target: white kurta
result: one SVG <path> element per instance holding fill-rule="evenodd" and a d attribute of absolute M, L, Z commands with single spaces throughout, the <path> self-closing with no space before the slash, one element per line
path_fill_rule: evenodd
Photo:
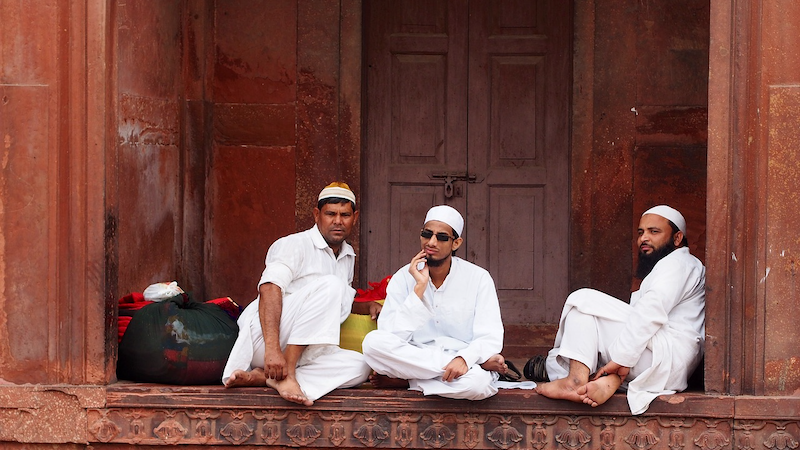
<path fill-rule="evenodd" d="M 344 242 L 337 258 L 315 226 L 308 230 L 281 238 L 272 244 L 267 254 L 264 270 L 258 286 L 270 282 L 280 287 L 283 293 L 279 340 L 282 350 L 289 344 L 308 346 L 298 362 L 296 373 L 297 380 L 307 397 L 314 401 L 335 388 L 356 386 L 367 380 L 370 370 L 360 353 L 338 348 L 340 325 L 350 314 L 355 291 L 350 285 L 353 279 L 355 254 L 351 246 Z M 237 322 L 240 331 L 223 372 L 224 383 L 235 370 L 249 370 L 255 367 L 263 368 L 265 347 L 258 312 L 259 298 L 245 308 Z"/>
<path fill-rule="evenodd" d="M 387 297 L 378 320 L 378 330 L 369 333 L 361 344 L 366 361 L 376 372 L 387 376 L 409 380 L 410 387 L 427 395 L 434 394 L 450 398 L 482 399 L 495 394 L 498 390 L 491 384 L 497 375 L 482 369 L 479 365 L 502 350 L 503 328 L 498 300 L 493 280 L 487 271 L 457 257 L 453 257 L 450 272 L 438 290 L 430 281 L 421 301 L 413 291 L 416 282 L 405 266 L 394 274 L 387 287 Z M 443 382 L 444 367 L 457 356 L 461 356 L 469 368 L 468 373 L 451 382 Z"/>
<path fill-rule="evenodd" d="M 610 361 L 631 368 L 628 385 L 628 403 L 633 414 L 642 414 L 658 395 L 673 393 L 687 388 L 688 379 L 702 358 L 704 342 L 705 269 L 700 261 L 689 253 L 688 248 L 683 247 L 675 250 L 657 263 L 652 271 L 642 282 L 639 290 L 632 293 L 630 305 L 596 290 L 580 289 L 569 296 L 563 309 L 554 347 L 548 355 L 547 370 L 551 380 L 565 378 L 569 371 L 569 360 L 574 359 L 584 363 L 593 372 Z"/>

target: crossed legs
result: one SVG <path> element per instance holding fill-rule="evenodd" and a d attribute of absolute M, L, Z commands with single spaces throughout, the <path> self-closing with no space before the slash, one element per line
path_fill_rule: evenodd
<path fill-rule="evenodd" d="M 268 386 L 274 388 L 285 400 L 307 406 L 313 405 L 313 401 L 306 397 L 297 380 L 296 373 L 296 365 L 307 346 L 293 345 L 287 345 L 283 352 L 287 365 L 288 373 L 287 377 L 279 381 L 273 378 L 267 378 L 262 368 L 256 367 L 248 371 L 238 369 L 234 371 L 225 383 L 225 387 L 258 386 Z"/>

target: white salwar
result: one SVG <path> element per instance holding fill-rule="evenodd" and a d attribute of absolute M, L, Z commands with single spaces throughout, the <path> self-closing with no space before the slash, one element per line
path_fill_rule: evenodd
<path fill-rule="evenodd" d="M 649 275 L 644 278 L 638 291 L 632 293 L 630 305 L 601 292 L 590 289 L 581 289 L 568 296 L 562 313 L 554 347 L 547 356 L 547 371 L 551 381 L 568 376 L 570 359 L 584 363 L 592 373 L 610 361 L 631 368 L 627 384 L 627 398 L 632 414 L 642 414 L 657 396 L 684 390 L 688 384 L 688 379 L 702 358 L 704 342 L 705 269 L 700 261 L 689 253 L 688 248 L 684 247 L 675 250 L 659 261 Z"/>
<path fill-rule="evenodd" d="M 343 243 L 339 255 L 335 256 L 315 225 L 314 228 L 279 239 L 270 247 L 266 259 L 266 266 L 258 286 L 269 282 L 281 287 L 283 293 L 279 340 L 282 351 L 289 344 L 307 346 L 296 366 L 296 378 L 306 397 L 313 401 L 335 389 L 356 386 L 367 380 L 370 370 L 360 353 L 338 347 L 340 325 L 350 314 L 355 291 L 350 285 L 353 275 L 355 254 L 350 244 Z M 239 333 L 224 370 L 222 379 L 224 384 L 235 370 L 248 370 L 264 367 L 265 346 L 258 312 L 259 302 L 258 298 L 245 308 L 238 320 Z"/>
<path fill-rule="evenodd" d="M 393 275 L 387 287 L 387 297 L 378 320 L 378 329 L 367 334 L 362 344 L 365 360 L 377 373 L 409 381 L 410 389 L 422 391 L 426 395 L 437 395 L 449 398 L 480 400 L 494 395 L 498 390 L 493 384 L 498 374 L 481 369 L 480 364 L 502 350 L 503 327 L 494 283 L 488 271 L 454 256 L 449 273 L 438 290 L 430 281 L 421 301 L 414 292 L 415 281 L 405 265 Z M 457 356 L 462 357 L 469 368 L 466 374 L 450 382 L 443 381 L 444 367 Z"/>

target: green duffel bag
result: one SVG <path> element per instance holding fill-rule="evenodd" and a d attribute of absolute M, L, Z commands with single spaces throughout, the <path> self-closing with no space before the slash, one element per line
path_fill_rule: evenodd
<path fill-rule="evenodd" d="M 117 372 L 118 379 L 133 381 L 183 385 L 220 384 L 224 367 L 238 334 L 238 325 L 218 304 L 194 302 L 189 295 L 184 293 L 163 301 L 144 306 L 134 314 L 120 342 Z"/>

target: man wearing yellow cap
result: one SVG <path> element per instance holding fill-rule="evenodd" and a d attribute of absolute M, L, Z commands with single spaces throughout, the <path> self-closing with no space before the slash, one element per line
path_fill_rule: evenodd
<path fill-rule="evenodd" d="M 346 183 L 331 183 L 319 193 L 317 206 L 313 211 L 315 225 L 310 229 L 278 239 L 270 247 L 267 253 L 265 267 L 258 285 L 259 297 L 245 308 L 238 321 L 240 332 L 223 373 L 223 382 L 226 387 L 249 386 L 268 386 L 274 388 L 286 400 L 309 406 L 317 399 L 336 388 L 357 386 L 367 380 L 370 370 L 359 352 L 342 349 L 338 346 L 340 325 L 352 311 L 355 291 L 350 285 L 354 276 L 355 252 L 347 241 L 358 218 L 355 196 Z M 358 303 L 360 310 L 353 312 L 377 314 L 380 304 Z"/>
<path fill-rule="evenodd" d="M 627 399 L 632 414 L 642 414 L 657 396 L 687 389 L 689 377 L 702 359 L 704 340 L 705 269 L 700 261 L 689 253 L 686 242 L 686 223 L 682 214 L 670 206 L 660 205 L 645 211 L 640 220 L 638 231 L 638 266 L 636 276 L 642 280 L 639 290 L 632 293 L 630 305 L 593 289 L 580 289 L 569 296 L 563 309 L 554 347 L 545 359 L 531 360 L 526 366 L 526 377 L 552 380 L 536 387 L 538 393 L 550 398 L 565 399 L 597 406 L 605 402 L 627 380 Z"/>
<path fill-rule="evenodd" d="M 381 314 L 378 318 L 378 329 L 367 334 L 362 344 L 365 359 L 377 374 L 371 379 L 377 387 L 402 386 L 421 391 L 426 395 L 437 395 L 450 398 L 478 400 L 492 396 L 498 391 L 494 383 L 505 367 L 500 352 L 502 348 L 504 331 L 494 282 L 486 270 L 453 255 L 462 244 L 464 220 L 459 212 L 450 206 L 442 205 L 433 207 L 428 211 L 420 235 L 421 251 L 414 255 L 409 264 L 398 270 L 392 277 L 387 287 L 387 297 Z M 485 371 L 481 364 L 492 367 Z M 384 382 L 389 379 L 401 382 Z"/>

